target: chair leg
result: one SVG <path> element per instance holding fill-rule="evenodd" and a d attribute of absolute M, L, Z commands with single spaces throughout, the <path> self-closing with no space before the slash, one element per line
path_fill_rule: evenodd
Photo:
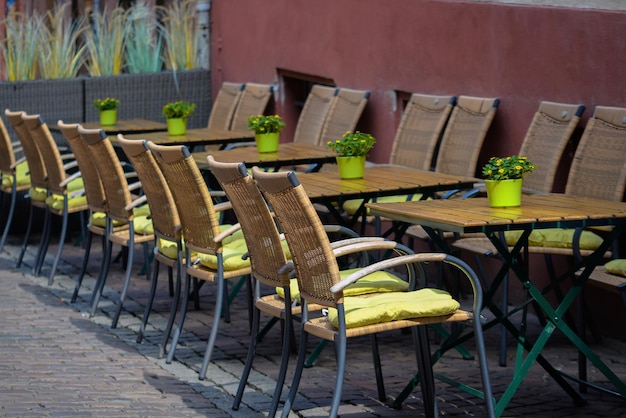
<path fill-rule="evenodd" d="M 108 237 L 109 237 L 112 226 L 111 220 L 107 219 L 107 225 L 105 235 L 105 246 L 103 258 L 100 271 L 92 293 L 90 315 L 92 317 L 94 316 L 101 297 L 111 263 L 112 243 Z"/>
<path fill-rule="evenodd" d="M 438 416 L 434 378 L 430 356 L 430 348 L 427 327 L 419 326 L 414 331 L 414 337 L 416 346 L 417 358 L 419 372 L 422 397 L 424 404 L 425 416 L 434 418 Z"/>
<path fill-rule="evenodd" d="M 135 250 L 134 245 L 134 236 L 133 225 L 131 221 L 130 227 L 130 231 L 128 251 L 128 258 L 125 277 L 122 290 L 120 296 L 119 304 L 117 308 L 111 323 L 111 328 L 116 328 L 118 323 L 121 312 L 123 307 L 123 303 L 125 299 L 127 293 L 131 278 L 134 260 L 134 254 Z"/>
<path fill-rule="evenodd" d="M 291 386 L 281 414 L 281 418 L 287 418 L 291 410 L 298 390 L 299 384 L 304 366 L 304 361 L 306 357 L 306 349 L 308 338 L 308 334 L 305 330 L 303 324 L 301 327 L 301 329 L 299 349 L 296 366 L 292 380 Z M 302 324 L 305 323 L 307 318 L 306 312 L 305 311 L 302 320 Z"/>
<path fill-rule="evenodd" d="M 379 401 L 384 402 L 386 401 L 386 395 L 384 385 L 384 380 L 382 372 L 382 367 L 381 365 L 379 348 L 376 334 L 370 334 L 370 341 L 372 348 L 372 352 L 374 368 L 376 379 L 379 398 Z"/>
<path fill-rule="evenodd" d="M 76 282 L 75 288 L 71 299 L 71 303 L 75 303 L 87 268 L 88 262 L 90 255 L 93 234 L 87 229 L 83 243 L 85 249 L 82 263 L 80 272 Z"/>
<path fill-rule="evenodd" d="M 45 210 L 43 234 L 41 238 L 40 243 L 34 263 L 33 262 L 32 274 L 36 276 L 40 275 L 42 267 L 45 261 L 45 258 L 50 241 L 51 237 L 51 223 L 52 223 L 50 211 L 46 208 Z"/>
<path fill-rule="evenodd" d="M 167 344 L 170 338 L 173 325 L 179 308 L 181 295 L 182 279 L 183 272 L 182 271 L 182 258 L 179 258 L 177 262 L 177 271 L 176 284 L 174 296 L 170 310 L 170 314 L 168 320 L 162 339 L 159 349 L 158 358 L 162 358 L 165 357 Z M 188 289 L 188 286 L 185 287 Z M 188 280 L 188 276 L 186 279 Z M 174 348 L 170 348 L 171 350 Z"/>
<path fill-rule="evenodd" d="M 183 293 L 183 297 L 180 309 L 180 315 L 178 327 L 174 330 L 174 334 L 171 339 L 170 348 L 167 352 L 166 363 L 169 364 L 172 362 L 179 338 L 183 328 L 186 315 L 189 298 L 191 283 L 191 276 L 186 275 L 185 287 Z M 164 340 L 162 344 L 164 350 L 165 350 L 167 342 L 168 335 L 166 333 L 164 336 Z"/>
<path fill-rule="evenodd" d="M 24 239 L 20 253 L 16 264 L 16 268 L 20 268 L 30 239 L 30 235 L 32 230 L 32 226 L 34 214 L 34 208 L 31 204 L 29 210 L 29 215 L 26 232 L 25 233 Z"/>
<path fill-rule="evenodd" d="M 256 350 L 256 346 L 258 342 L 257 336 L 259 332 L 260 315 L 260 311 L 255 308 L 253 314 L 252 327 L 249 347 L 244 368 L 241 375 L 239 384 L 231 409 L 238 410 L 242 399 L 252 365 Z M 267 417 L 275 416 L 270 413 Z"/>
<path fill-rule="evenodd" d="M 271 417 L 275 417 L 282 392 L 286 375 L 290 354 L 291 341 L 293 337 L 292 330 L 293 332 L 291 309 L 285 310 L 284 328 L 281 363 L 279 373 L 268 416 Z M 287 292 L 286 299 L 290 301 L 291 297 Z"/>
<path fill-rule="evenodd" d="M 338 411 L 340 404 L 344 380 L 346 361 L 347 339 L 344 332 L 340 332 L 336 341 L 335 341 L 337 360 L 337 370 L 335 386 L 331 409 L 328 417 L 334 418 L 338 416 Z"/>
<path fill-rule="evenodd" d="M 65 209 L 62 216 L 62 226 L 59 241 L 57 252 L 54 259 L 49 275 L 48 280 L 48 286 L 52 285 L 60 259 L 64 245 L 66 237 L 69 218 L 68 209 L 67 196 L 65 196 Z"/>
<path fill-rule="evenodd" d="M 218 328 L 221 319 L 220 317 L 220 313 L 224 304 L 224 299 L 228 298 L 226 291 L 225 293 L 226 281 L 222 274 L 218 274 L 217 282 L 218 288 L 216 294 L 216 302 L 212 326 L 210 334 L 199 375 L 200 380 L 203 380 L 206 376 L 207 368 L 211 358 L 215 342 L 217 336 Z"/>
<path fill-rule="evenodd" d="M 6 225 L 5 226 L 2 237 L 0 241 L 0 253 L 5 245 L 8 238 L 8 235 L 13 218 L 17 201 L 16 181 L 16 177 L 14 174 L 13 179 L 13 184 L 11 194 L 11 200 L 7 217 Z M 2 193 L 3 197 L 5 193 Z M 1 201 L 4 199 L 0 199 L 0 203 Z"/>
<path fill-rule="evenodd" d="M 160 263 L 155 257 L 154 273 L 151 285 L 149 297 L 145 307 L 141 325 L 140 326 L 136 340 L 136 343 L 141 343 L 145 332 L 146 324 L 147 324 L 152 307 L 154 299 L 156 293 L 156 289 L 158 280 Z"/>

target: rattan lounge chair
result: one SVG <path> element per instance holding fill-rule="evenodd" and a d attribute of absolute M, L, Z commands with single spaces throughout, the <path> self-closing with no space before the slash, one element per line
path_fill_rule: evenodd
<path fill-rule="evenodd" d="M 185 284 L 178 325 L 174 332 L 167 355 L 166 361 L 171 363 L 184 324 L 191 285 L 191 278 L 205 282 L 213 282 L 217 285 L 214 294 L 216 299 L 211 330 L 199 376 L 204 379 L 214 346 L 222 311 L 228 312 L 227 280 L 248 276 L 251 272 L 249 260 L 242 260 L 242 256 L 247 252 L 245 241 L 238 225 L 219 224 L 219 212 L 231 208 L 230 202 L 214 204 L 204 179 L 195 161 L 186 146 L 161 146 L 148 142 L 148 147 L 155 156 L 174 198 L 182 225 L 182 232 L 185 242 L 185 253 L 186 265 Z M 198 255 L 192 262 L 191 251 Z"/>
<path fill-rule="evenodd" d="M 294 136 L 293 142 L 314 145 L 320 145 L 320 138 L 328 115 L 333 103 L 337 96 L 339 89 L 332 87 L 320 85 L 314 85 L 308 95 L 299 117 Z"/>
<path fill-rule="evenodd" d="M 60 119 L 57 124 L 74 156 L 81 174 L 86 198 L 90 213 L 86 227 L 83 245 L 85 249 L 80 272 L 77 278 L 75 288 L 71 298 L 72 303 L 76 302 L 84 276 L 86 273 L 91 250 L 92 240 L 94 235 L 103 239 L 102 242 L 104 251 L 105 245 L 107 200 L 101 180 L 98 171 L 93 163 L 87 144 L 82 139 L 78 131 L 78 124 L 66 124 Z M 128 224 L 124 224 L 116 226 L 117 229 L 128 228 Z"/>
<path fill-rule="evenodd" d="M 67 154 L 63 158 L 46 124 L 40 115 L 30 115 L 22 114 L 22 118 L 29 132 L 32 139 L 38 148 L 45 164 L 48 185 L 46 203 L 48 215 L 61 216 L 61 229 L 57 251 L 52 264 L 48 278 L 48 285 L 52 284 L 63 249 L 70 219 L 70 214 L 80 214 L 80 232 L 84 231 L 84 216 L 88 210 L 82 177 L 73 155 Z M 51 237 L 51 222 L 48 222 L 43 234 L 40 246 L 41 256 L 36 272 L 37 275 L 43 264 Z"/>
<path fill-rule="evenodd" d="M 135 248 L 139 245 L 143 246 L 145 260 L 149 260 L 149 248 L 154 239 L 149 209 L 146 203 L 145 195 L 138 197 L 132 194 L 141 186 L 139 182 L 129 184 L 123 167 L 109 139 L 104 131 L 97 129 L 85 129 L 79 125 L 78 130 L 81 137 L 88 147 L 92 161 L 99 173 L 106 196 L 107 203 L 106 232 L 106 246 L 101 268 L 92 296 L 90 315 L 94 316 L 109 272 L 113 243 L 128 249 L 128 258 L 126 262 L 126 271 L 118 305 L 112 319 L 111 327 L 116 328 L 131 279 L 134 260 Z M 115 228 L 116 224 L 127 224 L 128 228 L 119 229 Z M 149 263 L 146 261 L 146 276 L 150 275 Z"/>
<path fill-rule="evenodd" d="M 334 251 L 323 228 L 318 215 L 293 172 L 266 173 L 254 167 L 253 175 L 276 216 L 290 248 L 302 302 L 301 338 L 297 365 L 288 398 L 282 413 L 283 418 L 289 415 L 297 392 L 303 368 L 309 334 L 335 342 L 337 355 L 337 372 L 333 399 L 329 416 L 336 417 L 341 399 L 346 361 L 346 346 L 348 338 L 369 335 L 373 344 L 374 362 L 380 400 L 385 398 L 383 382 L 375 336 L 380 332 L 404 328 L 413 328 L 426 416 L 438 416 L 428 337 L 424 325 L 434 323 L 464 321 L 479 317 L 482 303 L 481 286 L 472 270 L 460 260 L 444 254 L 410 254 L 387 258 L 379 263 L 366 267 L 340 281 L 337 258 L 346 253 L 390 245 L 402 254 L 401 246 L 391 241 L 382 241 L 343 246 Z M 381 318 L 364 321 L 364 317 L 375 311 L 375 302 L 385 297 L 390 303 L 381 310 L 388 314 L 391 307 L 399 305 L 401 298 L 408 297 L 410 306 L 420 306 L 413 298 L 423 291 L 437 293 L 447 299 L 449 295 L 431 289 L 352 297 L 345 297 L 343 289 L 375 271 L 404 265 L 409 279 L 423 278 L 422 262 L 443 262 L 455 266 L 470 282 L 474 296 L 472 313 L 450 306 L 436 313 L 431 310 L 431 316 L 416 312 L 400 318 Z M 480 319 L 472 321 L 475 334 L 488 416 L 494 416 L 492 396 Z M 329 315 L 309 319 L 307 306 L 309 302 L 329 307 Z M 355 304 L 362 303 L 368 301 L 365 309 L 356 309 Z M 359 322 L 350 324 L 350 315 Z M 337 318 L 337 324 L 333 323 L 332 316 Z"/>
<path fill-rule="evenodd" d="M 228 130 L 230 129 L 233 117 L 243 91 L 246 85 L 242 83 L 223 82 L 221 87 L 211 108 L 211 112 L 208 122 L 208 128 L 220 130 Z"/>
<path fill-rule="evenodd" d="M 162 263 L 167 267 L 168 273 L 170 296 L 174 296 L 169 318 L 163 337 L 163 341 L 160 347 L 159 358 L 165 354 L 165 345 L 168 341 L 178 308 L 180 297 L 183 265 L 184 261 L 183 254 L 182 227 L 174 199 L 167 183 L 156 161 L 144 141 L 126 139 L 123 135 L 119 134 L 116 139 L 136 172 L 149 205 L 155 238 L 154 267 L 150 293 L 145 308 L 141 325 L 138 331 L 137 344 L 142 341 L 155 297 L 159 274 L 159 267 Z M 173 273 L 176 269 L 175 292 Z"/>
<path fill-rule="evenodd" d="M 352 131 L 356 128 L 357 124 L 368 101 L 370 95 L 370 91 L 348 89 L 346 88 L 339 88 L 328 112 L 321 135 L 319 142 L 322 145 L 329 141 L 339 139 L 347 131 Z"/>
<path fill-rule="evenodd" d="M 413 93 L 403 112 L 402 117 L 394 138 L 389 164 L 404 166 L 425 170 L 431 170 L 436 149 L 456 100 L 456 96 L 438 96 Z M 351 200 L 344 203 L 343 210 L 352 217 L 361 206 L 362 200 Z M 378 199 L 377 202 L 390 202 L 408 200 L 418 200 L 422 197 L 418 195 L 405 196 L 391 196 Z M 367 217 L 367 223 L 373 222 L 375 226 L 375 235 L 380 235 L 380 219 L 376 217 Z"/>
<path fill-rule="evenodd" d="M 0 251 L 2 251 L 7 240 L 17 204 L 18 198 L 18 193 L 26 191 L 30 188 L 30 176 L 28 172 L 28 165 L 26 159 L 23 155 L 19 142 L 12 143 L 3 121 L 0 117 L 0 176 L 2 183 L 0 186 L 0 208 L 4 207 L 4 197 L 7 196 L 10 200 L 8 213 L 6 217 L 6 222 L 0 242 Z"/>
<path fill-rule="evenodd" d="M 273 91 L 273 87 L 270 85 L 251 83 L 246 83 L 236 108 L 230 128 L 230 130 L 237 131 L 248 131 L 247 121 L 250 116 L 255 115 L 263 114 L 271 98 Z"/>

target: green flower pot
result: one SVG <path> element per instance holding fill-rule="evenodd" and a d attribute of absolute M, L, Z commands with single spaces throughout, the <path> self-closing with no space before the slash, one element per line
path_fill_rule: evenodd
<path fill-rule="evenodd" d="M 512 180 L 485 180 L 485 183 L 490 207 L 517 207 L 521 205 L 522 185 L 524 179 L 514 179 Z"/>
<path fill-rule="evenodd" d="M 111 126 L 116 124 L 117 116 L 117 109 L 110 109 L 108 110 L 101 110 L 100 113 L 100 125 L 103 126 Z"/>
<path fill-rule="evenodd" d="M 175 136 L 184 135 L 186 132 L 186 122 L 187 122 L 185 118 L 173 118 L 165 120 L 167 121 L 168 134 L 171 136 Z"/>
<path fill-rule="evenodd" d="M 354 179 L 363 178 L 365 169 L 365 164 L 366 156 L 351 156 L 349 157 L 336 157 L 336 161 L 338 166 L 340 178 L 343 179 Z"/>
<path fill-rule="evenodd" d="M 255 134 L 255 140 L 257 148 L 260 153 L 270 153 L 278 151 L 279 140 L 279 136 L 280 137 L 279 133 L 268 133 L 264 134 Z"/>

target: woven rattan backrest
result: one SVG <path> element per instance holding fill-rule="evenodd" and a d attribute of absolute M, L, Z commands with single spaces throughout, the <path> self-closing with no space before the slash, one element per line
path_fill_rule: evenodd
<path fill-rule="evenodd" d="M 13 112 L 7 109 L 5 115 L 15 131 L 22 147 L 26 159 L 28 164 L 32 187 L 38 187 L 47 189 L 48 185 L 46 168 L 39 150 L 22 119 L 23 112 L 19 111 Z"/>
<path fill-rule="evenodd" d="M 234 113 L 239 101 L 245 85 L 242 83 L 238 83 L 224 82 L 221 87 L 212 106 L 210 116 L 208 122 L 208 128 L 223 130 L 229 130 L 231 125 Z"/>
<path fill-rule="evenodd" d="M 246 83 L 233 117 L 231 128 L 234 131 L 248 131 L 247 121 L 250 116 L 263 114 L 272 95 L 272 86 L 270 85 L 250 83 Z"/>
<path fill-rule="evenodd" d="M 36 114 L 28 115 L 24 113 L 22 116 L 23 121 L 29 132 L 31 137 L 39 149 L 45 165 L 48 178 L 48 190 L 53 193 L 61 195 L 66 193 L 67 188 L 60 185 L 67 178 L 62 159 L 58 148 L 46 124 L 43 120 L 40 115 Z"/>
<path fill-rule="evenodd" d="M 224 163 L 215 161 L 211 155 L 207 160 L 212 174 L 217 180 L 226 194 L 244 234 L 250 258 L 253 276 L 264 284 L 274 287 L 281 287 L 289 284 L 289 278 L 287 272 L 281 274 L 277 273 L 287 262 L 281 243 L 281 239 L 273 217 L 253 178 L 249 175 L 244 163 Z"/>
<path fill-rule="evenodd" d="M 552 192 L 556 172 L 564 150 L 578 123 L 585 107 L 581 105 L 563 104 L 543 101 L 535 114 L 527 132 L 519 152 L 519 156 L 526 156 L 536 166 L 535 170 L 524 178 L 524 188 L 538 192 Z"/>
<path fill-rule="evenodd" d="M 212 240 L 220 232 L 218 218 L 208 188 L 196 163 L 186 146 L 160 146 L 148 141 L 147 146 L 153 154 L 173 195 L 181 222 L 186 245 L 190 250 L 194 250 L 209 254 L 216 254 L 221 245 Z"/>
<path fill-rule="evenodd" d="M 473 177 L 475 173 L 479 155 L 485 137 L 495 115 L 499 102 L 498 98 L 483 98 L 460 96 L 453 110 L 441 141 L 436 163 L 435 171 L 446 174 Z"/>
<path fill-rule="evenodd" d="M 129 189 L 127 180 L 119 158 L 105 132 L 99 129 L 86 129 L 79 125 L 78 131 L 81 137 L 88 147 L 93 162 L 98 170 L 105 192 L 108 205 L 108 209 L 107 213 L 111 219 L 126 223 L 133 219 L 133 211 L 125 208 L 132 202 L 132 197 Z"/>
<path fill-rule="evenodd" d="M 177 241 L 181 239 L 182 228 L 175 202 L 173 196 L 165 179 L 153 155 L 148 149 L 144 141 L 127 139 L 120 133 L 117 138 L 117 142 L 122 148 L 138 177 L 140 181 L 148 203 L 155 234 L 157 237 L 171 241 Z"/>
<path fill-rule="evenodd" d="M 405 108 L 393 143 L 389 164 L 405 166 L 425 170 L 431 170 L 435 150 L 456 100 L 456 96 L 441 96 L 418 94 L 413 93 Z"/>
<path fill-rule="evenodd" d="M 4 174 L 12 175 L 14 168 L 10 168 L 16 163 L 16 158 L 12 143 L 3 120 L 0 117 L 0 171 Z"/>
<path fill-rule="evenodd" d="M 338 91 L 335 87 L 331 87 L 320 85 L 314 85 L 308 95 L 298 121 L 294 136 L 294 142 L 303 143 L 313 145 L 320 145 L 321 134 L 332 103 L 335 98 Z"/>
<path fill-rule="evenodd" d="M 370 93 L 369 91 L 356 90 L 340 88 L 332 103 L 321 134 L 320 143 L 324 144 L 329 141 L 339 139 L 345 132 L 354 130 L 368 101 Z"/>
<path fill-rule="evenodd" d="M 59 120 L 57 124 L 74 156 L 80 170 L 84 185 L 85 193 L 90 211 L 98 212 L 106 212 L 108 209 L 105 192 L 100 177 L 98 170 L 92 161 L 91 156 L 86 144 L 82 139 L 78 131 L 78 124 L 66 124 Z"/>
<path fill-rule="evenodd" d="M 584 197 L 621 201 L 624 196 L 626 181 L 626 108 L 621 108 L 597 106 L 593 115 L 588 121 L 577 148 L 570 170 L 566 186 L 565 193 L 577 196 Z"/>
<path fill-rule="evenodd" d="M 328 306 L 335 306 L 336 300 L 329 288 L 340 280 L 338 265 L 333 253 L 330 242 L 319 217 L 314 207 L 293 172 L 276 172 L 272 173 L 264 172 L 255 167 L 252 170 L 257 183 L 275 214 L 289 246 L 297 275 L 301 295 L 309 302 L 322 304 Z"/>

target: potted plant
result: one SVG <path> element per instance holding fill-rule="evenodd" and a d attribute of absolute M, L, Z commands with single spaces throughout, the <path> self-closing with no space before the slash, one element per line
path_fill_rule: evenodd
<path fill-rule="evenodd" d="M 258 115 L 256 116 L 250 116 L 247 121 L 248 128 L 255 133 L 255 140 L 259 152 L 277 152 L 280 136 L 280 132 L 286 125 L 280 115 Z"/>
<path fill-rule="evenodd" d="M 100 124 L 103 126 L 110 126 L 116 124 L 117 116 L 117 110 L 120 105 L 120 100 L 113 98 L 108 97 L 104 99 L 96 99 L 93 103 L 95 107 L 99 110 L 100 114 Z"/>
<path fill-rule="evenodd" d="M 162 114 L 166 119 L 169 135 L 183 135 L 186 131 L 187 118 L 195 112 L 196 105 L 185 101 L 169 102 L 162 109 Z"/>
<path fill-rule="evenodd" d="M 326 146 L 336 152 L 337 156 L 336 160 L 338 165 L 340 176 L 343 179 L 362 178 L 364 174 L 365 161 L 368 153 L 377 141 L 371 134 L 363 133 L 359 131 L 353 132 L 347 131 L 341 138 L 334 141 L 328 141 Z"/>
<path fill-rule="evenodd" d="M 534 170 L 535 166 L 526 157 L 513 155 L 506 157 L 491 157 L 482 169 L 482 173 L 487 179 L 485 182 L 490 205 L 492 207 L 507 207 L 520 206 L 521 200 L 523 177 Z"/>

